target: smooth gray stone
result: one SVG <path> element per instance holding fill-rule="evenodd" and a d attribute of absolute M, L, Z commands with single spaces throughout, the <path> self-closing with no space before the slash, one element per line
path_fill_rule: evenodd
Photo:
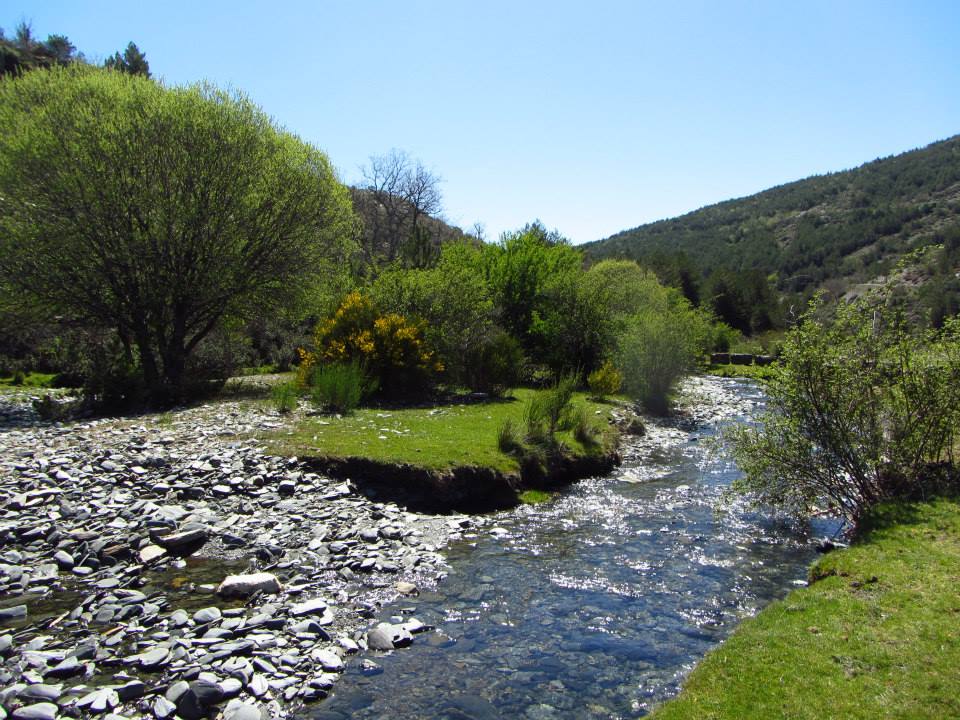
<path fill-rule="evenodd" d="M 14 710 L 11 717 L 15 720 L 55 720 L 58 715 L 58 709 L 57 705 L 47 702 L 42 702 L 21 707 Z"/>
<path fill-rule="evenodd" d="M 170 655 L 169 649 L 164 647 L 158 647 L 141 654 L 137 658 L 140 666 L 145 670 L 159 667 L 166 663 Z"/>
<path fill-rule="evenodd" d="M 328 607 L 328 603 L 321 598 L 317 598 L 292 606 L 290 610 L 291 615 L 298 617 L 309 615 L 324 614 Z"/>
<path fill-rule="evenodd" d="M 257 592 L 262 592 L 268 594 L 275 594 L 281 592 L 281 585 L 276 576 L 270 573 L 263 572 L 249 574 L 229 575 L 221 582 L 216 591 L 217 595 L 227 598 L 234 597 L 247 597 Z"/>
<path fill-rule="evenodd" d="M 85 669 L 84 665 L 75 657 L 68 657 L 52 668 L 44 672 L 45 677 L 64 678 L 68 678 L 82 673 Z"/>
<path fill-rule="evenodd" d="M 22 698 L 26 698 L 34 700 L 55 702 L 63 693 L 63 684 L 40 684 L 27 685 L 18 695 Z"/>
<path fill-rule="evenodd" d="M 239 700 L 231 700 L 223 710 L 224 720 L 262 720 L 263 715 L 259 707 L 253 704 Z"/>
<path fill-rule="evenodd" d="M 152 538 L 155 543 L 167 550 L 171 555 L 184 556 L 190 555 L 198 551 L 208 541 L 208 533 L 202 529 L 196 529 L 184 532 L 171 534 L 166 536 L 154 535 Z"/>
<path fill-rule="evenodd" d="M 203 624 L 216 621 L 222 619 L 222 612 L 218 607 L 212 606 L 211 607 L 203 608 L 195 612 L 192 619 L 199 624 Z"/>
<path fill-rule="evenodd" d="M 4 622 L 21 619 L 26 617 L 28 613 L 27 605 L 24 604 L 6 608 L 0 608 L 0 622 Z"/>
<path fill-rule="evenodd" d="M 101 688 L 82 697 L 77 703 L 77 707 L 85 708 L 94 713 L 106 712 L 120 704 L 120 700 L 116 691 L 112 688 Z"/>
<path fill-rule="evenodd" d="M 158 720 L 165 720 L 173 715 L 177 709 L 175 705 L 162 696 L 158 696 L 155 700 L 151 709 Z"/>
<path fill-rule="evenodd" d="M 137 680 L 132 680 L 123 685 L 116 688 L 119 699 L 123 702 L 128 702 L 139 698 L 146 694 L 147 688 L 144 682 Z"/>

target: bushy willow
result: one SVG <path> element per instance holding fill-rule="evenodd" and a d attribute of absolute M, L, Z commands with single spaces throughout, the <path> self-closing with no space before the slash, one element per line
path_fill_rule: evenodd
<path fill-rule="evenodd" d="M 93 324 L 115 328 L 154 400 L 181 396 L 187 382 L 191 355 L 202 341 L 227 320 L 262 314 L 296 299 L 338 253 L 350 231 L 352 215 L 348 196 L 323 153 L 280 129 L 245 96 L 206 85 L 169 88 L 140 76 L 73 67 L 33 72 L 0 82 L 0 281 L 20 301 Z"/>
<path fill-rule="evenodd" d="M 761 502 L 801 515 L 829 506 L 854 525 L 877 502 L 902 497 L 916 497 L 943 489 L 942 478 L 948 478 L 960 415 L 960 323 L 953 319 L 940 331 L 914 331 L 899 312 L 878 301 L 838 305 L 834 319 L 821 320 L 822 310 L 816 303 L 785 339 L 779 369 L 768 387 L 768 411 L 757 428 L 742 427 L 732 433 L 735 458 L 747 475 L 737 486 Z"/>

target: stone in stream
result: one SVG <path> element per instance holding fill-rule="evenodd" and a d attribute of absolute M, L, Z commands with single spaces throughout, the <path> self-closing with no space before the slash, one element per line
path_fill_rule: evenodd
<path fill-rule="evenodd" d="M 396 584 L 396 588 L 399 593 L 403 595 L 415 595 L 419 594 L 419 590 L 415 584 L 409 582 L 401 581 Z"/>
<path fill-rule="evenodd" d="M 125 684 L 116 688 L 117 695 L 122 702 L 128 702 L 139 698 L 145 695 L 147 690 L 146 684 L 138 680 L 131 680 Z"/>
<path fill-rule="evenodd" d="M 54 559 L 60 568 L 60 569 L 69 570 L 73 568 L 76 563 L 72 555 L 63 550 L 58 550 L 54 555 Z"/>
<path fill-rule="evenodd" d="M 141 668 L 148 671 L 159 668 L 167 662 L 170 656 L 170 652 L 168 648 L 164 647 L 157 647 L 148 651 L 128 659 L 133 660 L 135 658 Z"/>
<path fill-rule="evenodd" d="M 14 720 L 55 720 L 58 715 L 58 709 L 57 705 L 47 702 L 42 702 L 21 707 L 14 710 L 11 716 Z"/>
<path fill-rule="evenodd" d="M 321 598 L 314 598 L 314 599 L 292 606 L 289 613 L 294 616 L 299 617 L 310 615 L 321 615 L 326 613 L 328 609 L 328 605 L 326 601 Z"/>
<path fill-rule="evenodd" d="M 384 651 L 405 647 L 410 645 L 413 641 L 412 635 L 401 625 L 395 625 L 388 623 L 380 623 L 375 629 L 367 633 L 367 643 L 368 647 L 375 650 Z"/>
<path fill-rule="evenodd" d="M 224 720 L 260 720 L 264 717 L 260 709 L 254 704 L 236 699 L 230 701 L 223 710 L 223 714 Z"/>
<path fill-rule="evenodd" d="M 19 697 L 30 700 L 54 702 L 63 694 L 63 684 L 52 685 L 40 683 L 27 686 L 19 692 Z"/>
<path fill-rule="evenodd" d="M 247 687 L 248 691 L 254 696 L 259 698 L 264 696 L 269 690 L 269 685 L 265 676 L 261 674 L 254 674 Z"/>
<path fill-rule="evenodd" d="M 341 657 L 332 650 L 324 649 L 318 649 L 311 652 L 311 657 L 322 667 L 324 671 L 338 673 L 344 671 L 344 663 Z"/>
<path fill-rule="evenodd" d="M 85 709 L 92 713 L 101 713 L 112 709 L 121 703 L 117 692 L 112 688 L 101 688 L 89 693 L 78 700 L 76 704 L 78 708 Z"/>
<path fill-rule="evenodd" d="M 0 608 L 0 622 L 7 622 L 24 618 L 27 616 L 28 612 L 27 605 L 24 604 L 6 608 Z"/>
<path fill-rule="evenodd" d="M 206 607 L 195 612 L 192 619 L 199 624 L 204 624 L 220 620 L 222 616 L 221 610 L 217 606 Z"/>
<path fill-rule="evenodd" d="M 85 666 L 75 657 L 68 657 L 53 667 L 44 672 L 44 676 L 61 679 L 75 676 L 85 671 Z"/>
<path fill-rule="evenodd" d="M 154 715 L 159 720 L 165 720 L 173 715 L 176 711 L 177 707 L 163 696 L 158 696 L 155 700 L 151 708 Z"/>
<path fill-rule="evenodd" d="M 276 576 L 270 573 L 262 572 L 250 574 L 232 575 L 227 576 L 216 589 L 216 594 L 224 598 L 239 597 L 247 597 L 255 593 L 260 592 L 267 594 L 275 594 L 281 592 L 282 587 Z"/>
<path fill-rule="evenodd" d="M 196 529 L 183 532 L 166 535 L 153 534 L 151 539 L 158 545 L 165 549 L 172 555 L 183 557 L 190 555 L 198 551 L 208 541 L 208 533 L 202 529 Z"/>
<path fill-rule="evenodd" d="M 140 549 L 139 554 L 139 559 L 142 564 L 148 564 L 153 561 L 163 557 L 167 554 L 167 550 L 157 545 L 150 544 Z"/>
<path fill-rule="evenodd" d="M 224 699 L 223 689 L 217 684 L 206 680 L 198 680 L 191 683 L 186 691 L 176 700 L 177 714 L 185 720 L 200 720 L 206 716 L 213 707 Z"/>

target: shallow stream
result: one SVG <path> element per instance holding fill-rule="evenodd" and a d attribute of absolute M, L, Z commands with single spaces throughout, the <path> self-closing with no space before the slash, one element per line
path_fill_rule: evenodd
<path fill-rule="evenodd" d="M 322 720 L 345 718 L 485 719 L 490 718 L 627 718 L 644 716 L 653 705 L 676 693 L 685 673 L 744 618 L 801 583 L 815 554 L 814 541 L 837 530 L 837 523 L 824 519 L 802 526 L 748 509 L 724 497 L 724 491 L 740 472 L 720 446 L 710 441 L 726 423 L 748 420 L 764 407 L 761 391 L 744 381 L 710 379 L 699 381 L 712 406 L 700 422 L 657 425 L 628 451 L 624 465 L 611 475 L 576 483 L 545 504 L 490 515 L 474 534 L 448 546 L 449 575 L 432 591 L 385 609 L 383 618 L 410 612 L 437 629 L 419 637 L 411 648 L 373 659 L 381 668 L 364 671 L 359 662 L 352 663 L 329 700 L 302 711 L 302 716 Z"/>

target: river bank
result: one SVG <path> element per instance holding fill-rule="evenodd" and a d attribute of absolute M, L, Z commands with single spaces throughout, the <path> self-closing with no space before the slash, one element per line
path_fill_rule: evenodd
<path fill-rule="evenodd" d="M 296 460 L 265 455 L 255 436 L 282 427 L 284 419 L 259 402 L 227 401 L 155 415 L 54 424 L 38 421 L 23 394 L 2 397 L 0 440 L 0 543 L 0 703 L 17 719 L 112 712 L 128 717 L 201 717 L 217 706 L 229 717 L 283 716 L 299 704 L 325 696 L 343 668 L 343 658 L 371 646 L 405 645 L 420 627 L 414 617 L 406 617 L 374 633 L 369 619 L 384 601 L 434 585 L 446 570 L 440 548 L 474 522 L 465 516 L 423 516 L 360 496 L 348 482 L 316 474 Z M 231 600 L 214 592 L 227 575 L 254 571 L 271 573 L 283 590 Z"/>
<path fill-rule="evenodd" d="M 881 717 L 940 719 L 960 717 L 960 621 L 960 501 L 938 500 L 933 502 L 881 506 L 867 521 L 868 531 L 848 549 L 833 551 L 810 568 L 811 586 L 796 590 L 743 623 L 726 642 L 708 654 L 688 678 L 680 695 L 652 713 L 656 720 L 728 719 L 782 717 L 871 719 Z"/>

